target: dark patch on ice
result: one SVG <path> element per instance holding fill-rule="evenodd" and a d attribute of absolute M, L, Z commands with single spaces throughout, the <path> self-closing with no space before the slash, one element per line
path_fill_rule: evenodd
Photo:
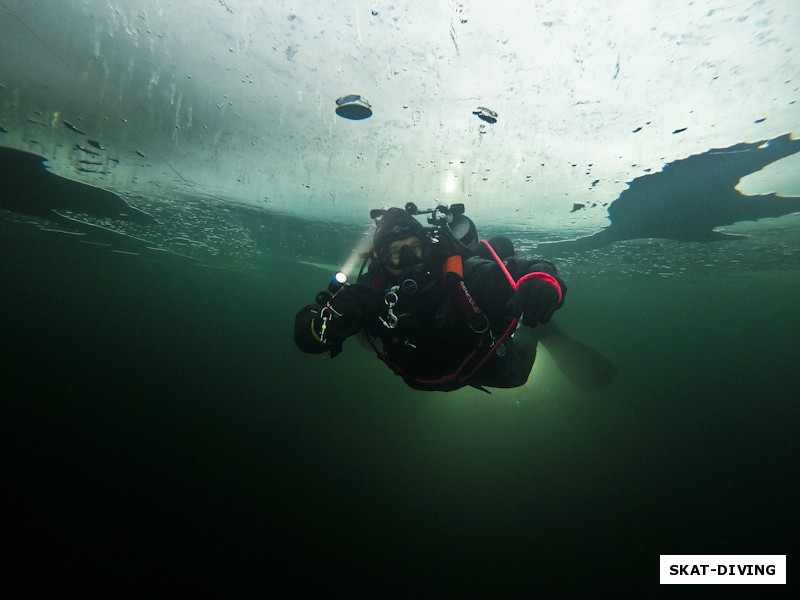
<path fill-rule="evenodd" d="M 715 228 L 739 222 L 778 217 L 800 211 L 800 198 L 785 198 L 770 194 L 748 197 L 739 193 L 735 188 L 741 178 L 755 172 L 776 161 L 800 151 L 800 140 L 794 140 L 787 134 L 768 141 L 738 144 L 724 149 L 715 149 L 667 164 L 662 171 L 636 178 L 607 209 L 611 225 L 594 235 L 570 241 L 541 243 L 549 249 L 581 250 L 601 247 L 619 241 L 635 239 L 660 238 L 691 242 L 703 242 L 738 239 L 742 237 L 713 231 Z"/>
<path fill-rule="evenodd" d="M 145 224 L 157 223 L 153 217 L 129 205 L 119 196 L 106 190 L 64 178 L 49 171 L 45 166 L 43 157 L 14 149 L 0 147 L 0 208 L 10 211 L 58 221 L 60 219 L 56 211 L 66 211 Z"/>

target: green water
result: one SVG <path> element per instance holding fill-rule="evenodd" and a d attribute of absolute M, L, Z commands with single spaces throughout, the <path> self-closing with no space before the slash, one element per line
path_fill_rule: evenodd
<path fill-rule="evenodd" d="M 310 588 L 327 597 L 337 591 L 373 597 L 532 597 L 548 592 L 611 590 L 621 595 L 657 593 L 659 554 L 789 554 L 795 542 L 797 389 L 800 274 L 793 259 L 769 267 L 703 268 L 725 254 L 716 247 L 685 262 L 676 243 L 657 256 L 664 263 L 694 265 L 672 277 L 577 260 L 568 263 L 569 297 L 557 320 L 563 329 L 606 355 L 619 369 L 611 388 L 583 393 L 559 373 L 547 351 L 541 351 L 529 385 L 516 391 L 429 393 L 412 391 L 352 340 L 334 361 L 301 354 L 290 341 L 294 313 L 326 283 L 326 272 L 274 255 L 243 270 L 211 269 L 179 258 L 155 262 L 3 219 L 0 246 L 3 412 L 0 428 L 4 496 L 2 561 L 5 581 L 32 597 L 102 589 L 104 596 L 154 597 L 169 587 L 234 589 L 244 585 L 260 596 L 282 589 L 288 598 Z"/>

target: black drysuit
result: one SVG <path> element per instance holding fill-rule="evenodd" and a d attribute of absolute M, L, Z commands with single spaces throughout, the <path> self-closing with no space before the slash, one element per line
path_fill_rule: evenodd
<path fill-rule="evenodd" d="M 530 330 L 502 337 L 514 329 L 513 317 L 509 314 L 508 305 L 515 293 L 499 265 L 493 260 L 472 256 L 463 258 L 461 273 L 443 272 L 444 259 L 428 261 L 414 278 L 418 288 L 410 294 L 405 287 L 395 288 L 403 279 L 392 277 L 377 260 L 355 285 L 344 288 L 329 302 L 335 313 L 318 304 L 307 305 L 296 314 L 294 336 L 295 344 L 306 353 L 332 352 L 332 357 L 341 352 L 344 339 L 355 334 L 364 335 L 373 345 L 381 359 L 410 386 L 417 389 L 450 391 L 468 385 L 476 387 L 517 387 L 526 382 L 535 358 L 536 339 Z M 544 273 L 555 279 L 560 286 L 561 296 L 553 309 L 562 307 L 566 286 L 558 277 L 555 266 L 547 261 L 510 257 L 503 262 L 514 281 L 529 273 Z M 322 336 L 322 320 L 328 316 L 328 326 Z M 386 326 L 396 320 L 396 327 Z"/>

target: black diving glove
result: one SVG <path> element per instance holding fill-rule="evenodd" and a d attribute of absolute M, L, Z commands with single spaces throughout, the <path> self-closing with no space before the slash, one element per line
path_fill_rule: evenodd
<path fill-rule="evenodd" d="M 522 316 L 522 324 L 533 327 L 539 324 L 547 323 L 560 305 L 560 296 L 558 290 L 551 284 L 538 278 L 531 278 L 524 281 L 517 290 L 507 305 L 507 310 L 516 318 Z"/>
<path fill-rule="evenodd" d="M 342 339 L 352 335 L 361 330 L 366 323 L 378 316 L 375 300 L 375 290 L 370 285 L 357 283 L 342 288 L 328 303 L 327 307 L 323 310 L 328 319 L 326 329 L 326 334 L 332 337 Z"/>

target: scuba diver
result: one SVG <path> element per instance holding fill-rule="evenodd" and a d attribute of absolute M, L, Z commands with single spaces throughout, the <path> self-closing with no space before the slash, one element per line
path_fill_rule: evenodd
<path fill-rule="evenodd" d="M 315 303 L 303 307 L 295 317 L 294 340 L 301 351 L 313 354 L 329 352 L 332 358 L 342 352 L 344 340 L 359 333 L 383 361 L 413 389 L 451 391 L 468 385 L 487 391 L 485 387 L 508 388 L 522 386 L 528 379 L 536 354 L 537 335 L 524 335 L 524 331 L 548 323 L 554 312 L 563 306 L 567 288 L 552 262 L 515 257 L 512 241 L 502 236 L 480 242 L 474 224 L 465 214 L 461 204 L 421 211 L 411 202 L 404 208 L 375 209 L 369 214 L 376 221 L 372 252 L 366 253 L 357 282 L 349 285 L 337 273 L 327 291 L 319 292 Z M 428 214 L 429 227 L 424 227 L 415 215 Z"/>

